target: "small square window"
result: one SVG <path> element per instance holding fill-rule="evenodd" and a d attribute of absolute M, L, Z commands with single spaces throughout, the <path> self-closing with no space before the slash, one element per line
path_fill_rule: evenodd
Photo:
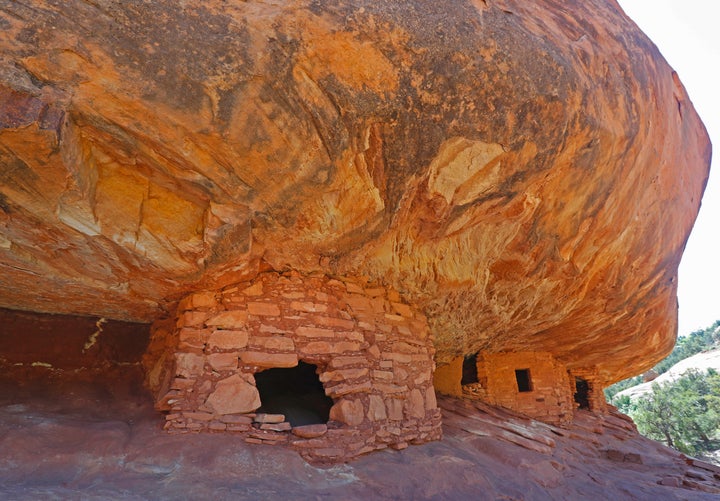
<path fill-rule="evenodd" d="M 519 393 L 520 392 L 532 392 L 532 386 L 530 374 L 530 369 L 516 369 L 515 374 Z"/>

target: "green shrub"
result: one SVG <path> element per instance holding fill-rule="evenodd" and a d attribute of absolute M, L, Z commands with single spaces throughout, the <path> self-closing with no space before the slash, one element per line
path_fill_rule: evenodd
<path fill-rule="evenodd" d="M 628 406 L 629 413 L 637 425 L 640 433 L 650 438 L 663 441 L 669 446 L 688 454 L 695 454 L 717 448 L 717 441 L 720 430 L 720 374 L 710 368 L 707 372 L 690 370 L 677 380 L 660 385 L 656 383 L 652 385 L 652 392 L 639 398 L 635 403 Z"/>

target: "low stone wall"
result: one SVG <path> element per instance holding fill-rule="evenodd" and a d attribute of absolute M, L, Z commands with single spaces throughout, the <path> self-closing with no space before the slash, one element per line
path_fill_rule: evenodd
<path fill-rule="evenodd" d="M 103 318 L 48 314 L 11 310 L 0 308 L 0 378 L 17 381 L 40 380 L 65 381 L 90 381 L 109 380 L 127 376 L 135 380 L 140 372 L 140 361 L 147 346 L 150 325 L 126 322 Z"/>
<path fill-rule="evenodd" d="M 440 413 L 437 407 L 432 382 L 434 350 L 424 317 L 402 302 L 398 294 L 381 287 L 368 287 L 323 276 L 303 277 L 298 274 L 264 273 L 253 281 L 216 291 L 198 292 L 179 302 L 175 320 L 157 322 L 153 327 L 150 344 L 144 360 L 148 385 L 155 395 L 158 408 L 167 412 L 166 430 L 177 432 L 204 431 L 243 433 L 249 442 L 288 444 L 300 450 L 305 457 L 316 460 L 338 460 L 385 447 L 404 448 L 410 443 L 418 443 L 441 438 Z M 262 404 L 255 382 L 255 374 L 270 368 L 296 367 L 300 361 L 315 365 L 326 394 L 333 400 L 328 423 L 294 428 L 280 416 L 259 415 L 256 411 Z"/>
<path fill-rule="evenodd" d="M 433 384 L 437 392 L 444 395 L 456 397 L 463 397 L 463 386 L 461 385 L 463 365 L 463 357 L 457 357 L 447 364 L 437 366 L 434 375 Z"/>

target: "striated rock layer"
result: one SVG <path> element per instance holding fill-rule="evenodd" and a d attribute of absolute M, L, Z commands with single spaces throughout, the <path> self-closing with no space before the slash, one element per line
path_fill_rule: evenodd
<path fill-rule="evenodd" d="M 315 467 L 288 450 L 245 443 L 241 437 L 215 434 L 177 436 L 160 432 L 146 394 L 141 398 L 129 379 L 118 378 L 109 383 L 37 382 L 26 386 L 0 379 L 0 497 L 13 500 L 66 499 L 136 500 L 141 499 L 212 499 L 217 500 L 294 499 L 392 500 L 483 499 L 561 500 L 580 499 L 717 501 L 720 490 L 720 467 L 689 458 L 637 434 L 626 420 L 614 413 L 604 419 L 585 412 L 568 430 L 550 426 L 491 407 L 444 397 L 437 401 L 443 412 L 444 440 L 398 451 L 388 450 L 331 467 Z"/>
<path fill-rule="evenodd" d="M 611 0 L 564 3 L 541 1 L 238 1 L 121 3 L 46 0 L 28 4 L 0 1 L 0 307 L 90 315 L 146 323 L 165 315 L 175 301 L 193 291 L 220 288 L 270 270 L 364 278 L 390 286 L 427 315 L 440 363 L 480 350 L 548 351 L 567 367 L 596 367 L 601 381 L 610 382 L 651 365 L 672 347 L 676 330 L 677 264 L 697 212 L 708 173 L 711 145 L 681 83 L 650 42 Z"/>

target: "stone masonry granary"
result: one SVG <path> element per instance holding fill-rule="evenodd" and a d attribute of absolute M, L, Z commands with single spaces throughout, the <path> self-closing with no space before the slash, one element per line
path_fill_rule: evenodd
<path fill-rule="evenodd" d="M 509 352 L 489 353 L 481 352 L 467 357 L 459 357 L 449 364 L 440 366 L 434 375 L 434 385 L 440 393 L 472 399 L 479 399 L 491 404 L 507 408 L 545 422 L 563 426 L 571 422 L 577 409 L 587 410 L 599 414 L 607 413 L 607 405 L 596 368 L 569 368 L 549 352 Z"/>
<path fill-rule="evenodd" d="M 166 429 L 175 432 L 198 431 L 242 432 L 250 443 L 290 443 L 306 457 L 318 460 L 335 460 L 386 447 L 403 448 L 410 443 L 419 443 L 440 438 L 440 413 L 436 405 L 432 379 L 434 349 L 424 316 L 402 302 L 396 292 L 380 287 L 361 287 L 355 283 L 320 276 L 306 277 L 295 274 L 263 273 L 251 283 L 192 294 L 178 304 L 176 318 L 155 323 L 145 363 L 149 385 L 155 394 L 158 408 L 167 411 Z M 293 368 L 301 364 L 313 364 L 326 395 L 332 399 L 329 417 L 308 425 L 292 426 L 287 415 L 298 411 L 290 406 L 284 413 L 255 412 L 265 404 L 254 379 L 268 369 Z M 300 395 L 306 404 L 317 401 L 318 396 Z"/>

